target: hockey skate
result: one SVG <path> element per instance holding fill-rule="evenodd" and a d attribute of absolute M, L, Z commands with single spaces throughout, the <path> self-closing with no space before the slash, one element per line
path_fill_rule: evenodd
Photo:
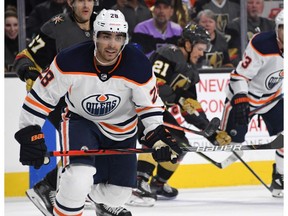
<path fill-rule="evenodd" d="M 99 204 L 95 203 L 96 209 L 96 215 L 99 216 L 132 216 L 131 212 L 126 209 L 122 207 L 110 207 L 104 204 Z"/>
<path fill-rule="evenodd" d="M 278 173 L 276 169 L 276 165 L 274 162 L 273 166 L 272 181 L 270 188 L 272 193 L 272 197 L 283 198 L 284 194 L 283 192 L 284 186 L 284 176 Z"/>
<path fill-rule="evenodd" d="M 55 197 L 56 193 L 50 185 L 46 180 L 42 180 L 36 184 L 33 188 L 27 190 L 26 193 L 27 196 L 38 209 L 46 216 L 52 216 L 53 214 L 53 208 L 55 201 Z"/>
<path fill-rule="evenodd" d="M 154 177 L 153 177 L 150 184 L 151 189 L 152 193 L 157 194 L 157 198 L 160 199 L 174 199 L 176 198 L 178 194 L 178 190 L 177 189 L 170 186 L 166 183 L 161 182 L 159 181 Z"/>
<path fill-rule="evenodd" d="M 151 191 L 150 186 L 147 180 L 143 179 L 142 177 L 138 177 L 137 184 L 137 189 L 134 189 L 131 196 L 129 200 L 126 204 L 129 205 L 133 206 L 146 207 L 150 207 L 154 206 L 155 202 L 157 198 L 156 194 L 152 194 Z"/>

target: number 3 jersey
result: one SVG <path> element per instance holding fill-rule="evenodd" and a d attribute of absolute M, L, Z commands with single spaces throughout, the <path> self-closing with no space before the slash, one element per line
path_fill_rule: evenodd
<path fill-rule="evenodd" d="M 55 58 L 50 66 L 41 77 L 37 79 L 31 91 L 27 96 L 24 102 L 22 112 L 20 118 L 20 128 L 30 125 L 38 125 L 42 126 L 46 117 L 54 108 L 61 97 L 65 95 L 65 100 L 67 104 L 65 112 L 71 112 L 79 115 L 95 123 L 103 133 L 106 136 L 114 140 L 123 140 L 136 134 L 139 115 L 146 129 L 144 133 L 154 129 L 159 125 L 163 123 L 162 114 L 164 110 L 163 104 L 157 93 L 156 83 L 156 79 L 152 72 L 151 64 L 144 54 L 132 46 L 127 45 L 119 56 L 117 61 L 113 66 L 100 67 L 96 65 L 94 54 L 95 45 L 93 41 L 88 41 L 71 47 L 60 52 Z"/>
<path fill-rule="evenodd" d="M 275 30 L 274 31 L 260 33 L 254 36 L 249 43 L 244 53 L 242 61 L 240 61 L 236 69 L 231 73 L 230 82 L 227 89 L 227 96 L 230 100 L 236 93 L 247 93 L 249 98 L 251 109 L 256 108 L 266 103 L 282 93 L 282 83 L 284 76 L 283 66 L 284 62 L 282 51 L 278 47 Z M 275 102 L 259 111 L 259 113 L 264 113 L 271 109 L 277 102 Z"/>

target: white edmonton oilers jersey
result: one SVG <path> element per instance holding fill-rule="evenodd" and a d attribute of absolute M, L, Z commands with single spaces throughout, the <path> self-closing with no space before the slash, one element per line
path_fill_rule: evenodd
<path fill-rule="evenodd" d="M 251 110 L 260 106 L 266 103 L 282 93 L 282 83 L 284 76 L 284 61 L 283 56 L 277 44 L 276 35 L 274 31 L 266 32 L 260 33 L 254 36 L 249 43 L 241 60 L 235 70 L 231 73 L 230 82 L 227 89 L 227 96 L 230 100 L 234 94 L 241 93 L 248 93 Z M 274 102 L 265 108 L 261 109 L 258 113 L 264 113 L 271 109 L 277 102 Z"/>
<path fill-rule="evenodd" d="M 66 111 L 68 110 L 94 122 L 104 134 L 106 136 L 114 140 L 123 140 L 133 136 L 137 131 L 137 126 L 138 116 L 142 119 L 145 129 L 144 134 L 154 129 L 159 125 L 163 123 L 163 116 L 164 106 L 158 95 L 156 85 L 156 79 L 153 73 L 151 64 L 144 54 L 132 46 L 127 45 L 123 51 L 115 65 L 111 67 L 110 71 L 103 72 L 95 65 L 94 50 L 94 42 L 88 41 L 71 47 L 60 52 L 55 58 L 50 67 L 45 72 L 41 79 L 37 79 L 31 91 L 25 99 L 20 119 L 20 128 L 37 124 L 42 126 L 46 117 L 53 109 L 56 105 L 61 97 L 65 95 L 67 106 Z"/>

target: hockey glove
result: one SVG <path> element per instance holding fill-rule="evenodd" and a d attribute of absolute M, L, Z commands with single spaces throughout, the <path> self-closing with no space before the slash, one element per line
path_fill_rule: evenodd
<path fill-rule="evenodd" d="M 231 100 L 231 104 L 233 108 L 235 117 L 235 124 L 238 125 L 247 125 L 249 122 L 249 99 L 246 94 L 235 94 Z"/>
<path fill-rule="evenodd" d="M 216 146 L 220 146 L 229 145 L 231 142 L 231 138 L 228 134 L 228 133 L 224 131 L 219 130 L 216 132 L 211 136 L 207 138 L 212 144 Z"/>
<path fill-rule="evenodd" d="M 29 126 L 21 129 L 15 134 L 15 139 L 19 142 L 20 146 L 20 162 L 24 165 L 34 166 L 35 169 L 39 169 L 43 164 L 44 162 L 44 158 L 47 151 L 47 149 L 44 138 L 44 134 L 41 132 L 41 128 L 38 124 L 33 126 Z"/>
<path fill-rule="evenodd" d="M 26 89 L 28 93 L 31 90 L 35 80 L 36 80 L 40 73 L 40 72 L 32 63 L 30 64 L 26 64 L 22 66 L 21 67 L 18 71 L 18 75 L 21 80 L 26 82 Z"/>
<path fill-rule="evenodd" d="M 178 158 L 181 153 L 182 155 L 182 151 L 180 148 L 177 144 L 175 139 L 171 136 L 170 132 L 162 125 L 160 125 L 154 130 L 147 133 L 145 137 L 145 145 L 149 147 L 154 149 L 154 151 L 152 155 L 155 161 L 159 162 L 170 161 L 173 163 L 177 163 Z"/>
<path fill-rule="evenodd" d="M 181 100 L 180 103 L 182 106 L 183 110 L 187 112 L 187 113 L 191 115 L 195 113 L 196 110 L 197 112 L 197 109 L 202 109 L 202 108 L 199 102 L 198 101 L 191 98 L 187 98 L 189 99 L 184 99 L 183 102 Z"/>

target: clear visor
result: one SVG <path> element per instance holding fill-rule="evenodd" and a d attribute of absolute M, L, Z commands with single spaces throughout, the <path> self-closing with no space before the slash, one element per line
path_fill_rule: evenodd
<path fill-rule="evenodd" d="M 198 42 L 194 44 L 195 48 L 196 46 L 198 50 L 201 51 L 206 52 L 210 52 L 212 48 L 212 44 L 210 43 Z"/>

